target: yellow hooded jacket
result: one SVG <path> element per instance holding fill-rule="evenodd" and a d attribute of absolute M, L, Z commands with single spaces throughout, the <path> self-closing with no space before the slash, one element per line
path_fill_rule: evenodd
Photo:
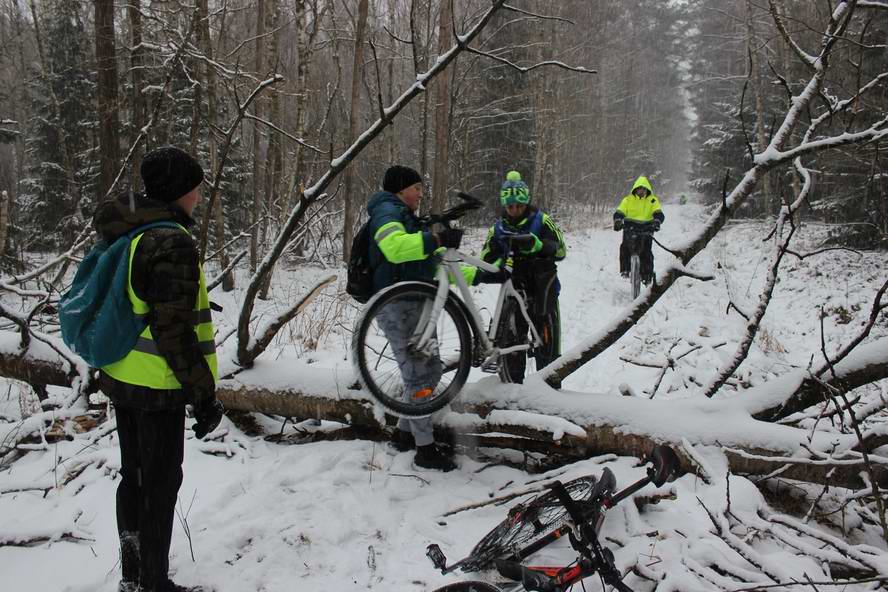
<path fill-rule="evenodd" d="M 635 182 L 630 193 L 622 198 L 621 202 L 614 214 L 614 220 L 620 219 L 635 222 L 645 223 L 657 220 L 662 223 L 665 217 L 661 209 L 660 203 L 658 198 L 653 192 L 651 184 L 645 176 L 640 176 Z M 648 191 L 648 195 L 642 199 L 632 193 L 639 187 L 645 187 Z"/>

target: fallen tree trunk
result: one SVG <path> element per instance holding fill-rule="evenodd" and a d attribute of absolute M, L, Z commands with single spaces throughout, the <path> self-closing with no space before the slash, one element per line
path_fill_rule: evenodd
<path fill-rule="evenodd" d="M 713 427 L 741 407 L 726 401 L 659 402 L 645 399 L 556 393 L 552 391 L 532 396 L 515 385 L 499 385 L 493 389 L 470 385 L 453 412 L 436 417 L 437 429 L 458 441 L 481 446 L 501 447 L 573 459 L 608 453 L 640 457 L 655 444 L 669 444 L 679 453 L 683 472 L 702 472 L 693 450 L 714 445 L 726 454 L 732 473 L 768 476 L 776 471 L 783 478 L 861 489 L 862 460 L 816 461 L 798 457 L 799 443 L 808 439 L 804 431 L 734 415 L 735 433 L 726 433 Z M 227 408 L 289 417 L 314 418 L 379 429 L 387 419 L 363 391 L 337 388 L 350 382 L 329 369 L 294 368 L 290 364 L 277 384 L 267 378 L 282 369 L 263 366 L 220 382 L 216 394 Z M 0 353 L 0 374 L 30 383 L 67 385 L 69 378 L 65 363 Z M 669 407 L 676 417 L 685 417 L 684 424 L 676 419 L 670 427 L 657 424 L 662 413 L 657 406 Z M 872 463 L 873 478 L 882 485 L 888 485 L 888 466 Z M 288 386 L 302 382 L 315 385 L 314 390 Z M 248 382 L 252 375 L 262 379 L 261 386 Z M 853 441 L 844 442 L 841 450 L 851 450 Z M 755 441 L 741 434 L 759 432 Z"/>

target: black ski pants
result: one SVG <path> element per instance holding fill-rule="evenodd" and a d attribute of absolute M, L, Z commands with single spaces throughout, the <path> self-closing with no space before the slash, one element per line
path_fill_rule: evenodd
<path fill-rule="evenodd" d="M 168 580 L 169 554 L 177 494 L 183 478 L 182 467 L 184 448 L 184 427 L 185 409 L 183 405 L 172 409 L 149 411 L 115 404 L 121 456 L 121 481 L 117 489 L 116 504 L 117 525 L 122 547 L 121 560 L 124 581 L 139 581 L 142 590 L 153 590 Z M 131 538 L 138 538 L 138 549 L 133 552 Z"/>

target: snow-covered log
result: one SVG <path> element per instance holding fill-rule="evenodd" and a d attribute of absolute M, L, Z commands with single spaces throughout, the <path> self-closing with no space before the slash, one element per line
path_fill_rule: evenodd
<path fill-rule="evenodd" d="M 524 386 L 500 384 L 494 377 L 468 385 L 451 410 L 435 416 L 437 430 L 473 446 L 506 448 L 571 459 L 606 453 L 640 456 L 656 443 L 669 444 L 681 453 L 683 471 L 700 473 L 706 480 L 708 471 L 705 450 L 715 448 L 725 453 L 734 474 L 768 475 L 777 472 L 783 478 L 858 488 L 862 487 L 863 460 L 854 450 L 858 443 L 852 435 L 810 434 L 805 430 L 755 419 L 751 414 L 775 393 L 799 387 L 800 379 L 790 376 L 758 394 L 758 398 L 665 400 L 558 392 L 546 388 L 539 379 L 529 379 Z M 355 389 L 351 366 L 333 370 L 306 364 L 258 362 L 256 366 L 219 382 L 216 394 L 227 408 L 290 417 L 324 419 L 381 432 L 387 418 L 363 390 Z M 0 374 L 35 384 L 67 385 L 70 379 L 65 361 L 0 353 Z M 870 468 L 877 482 L 888 485 L 888 465 L 874 462 Z M 837 369 L 840 377 L 860 377 L 853 372 L 842 373 L 842 364 Z M 671 417 L 669 425 L 663 425 L 662 417 Z M 882 364 L 883 376 L 888 376 L 888 367 Z"/>

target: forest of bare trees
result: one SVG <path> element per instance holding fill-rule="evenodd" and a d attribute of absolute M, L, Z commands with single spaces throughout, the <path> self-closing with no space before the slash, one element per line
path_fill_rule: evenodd
<path fill-rule="evenodd" d="M 87 221 L 96 202 L 107 194 L 139 187 L 135 171 L 144 150 L 171 142 L 198 153 L 211 173 L 213 213 L 204 215 L 203 237 L 224 267 L 244 249 L 254 269 L 300 195 L 409 84 L 452 45 L 454 29 L 463 33 L 489 2 L 459 3 L 451 15 L 449 2 L 358 2 L 262 0 L 227 2 L 4 1 L 0 10 L 0 131 L 0 189 L 7 191 L 13 232 L 7 238 L 22 249 L 65 246 L 59 229 Z M 332 234 L 324 255 L 335 258 L 361 217 L 361 206 L 389 162 L 413 163 L 429 182 L 432 209 L 439 209 L 455 188 L 491 197 L 505 169 L 523 169 L 542 205 L 563 216 L 589 216 L 596 207 L 608 210 L 638 173 L 653 177 L 661 195 L 675 198 L 690 189 L 716 201 L 725 174 L 737 176 L 750 161 L 750 148 L 762 148 L 775 131 L 776 117 L 806 73 L 776 30 L 767 5 L 753 2 L 721 0 L 717 2 L 658 3 L 529 2 L 519 10 L 498 10 L 474 44 L 371 143 L 328 188 L 322 209 Z M 816 215 L 835 221 L 864 222 L 854 235 L 871 244 L 886 229 L 879 145 L 839 156 L 843 174 L 825 173 L 810 197 Z M 847 89 L 884 68 L 882 9 L 862 9 L 833 65 L 834 84 Z M 773 4 L 799 42 L 815 41 L 828 4 L 782 0 Z M 769 173 L 746 209 L 753 215 L 774 215 L 781 198 L 798 183 L 787 168 Z M 851 113 L 829 123 L 836 128 L 864 124 L 885 93 L 878 90 L 861 97 Z M 297 257 L 318 257 L 319 230 L 311 229 L 287 247 Z M 863 210 L 877 214 L 864 221 Z"/>
<path fill-rule="evenodd" d="M 816 220 L 830 225 L 830 247 L 885 248 L 888 234 L 888 45 L 888 3 L 883 0 L 709 0 L 616 2 L 505 0 L 127 0 L 0 0 L 0 236 L 4 329 L 17 334 L 17 352 L 0 354 L 0 374 L 29 382 L 44 397 L 47 383 L 72 386 L 69 398 L 52 401 L 52 418 L 39 414 L 0 450 L 0 457 L 15 457 L 19 443 L 61 418 L 77 416 L 75 401 L 93 388 L 89 370 L 59 343 L 54 308 L 69 268 L 91 242 L 91 213 L 100 199 L 139 189 L 138 164 L 146 150 L 173 143 L 198 155 L 207 172 L 205 199 L 197 212 L 200 253 L 222 291 L 241 290 L 237 325 L 230 330 L 233 372 L 252 367 L 285 326 L 334 280 L 331 275 L 278 309 L 277 316 L 257 319 L 255 309 L 282 264 L 340 267 L 385 168 L 398 162 L 420 170 L 429 190 L 423 208 L 440 211 L 456 191 L 473 192 L 490 205 L 467 224 L 479 226 L 495 216 L 497 187 L 508 169 L 521 169 L 537 203 L 577 229 L 603 222 L 637 175 L 648 175 L 664 203 L 696 200 L 710 207 L 706 221 L 670 254 L 674 257 L 644 296 L 539 374 L 553 385 L 616 344 L 681 278 L 712 279 L 691 264 L 733 218 L 759 218 L 772 227 L 764 288 L 743 315 L 748 324 L 730 354 L 700 389 L 707 398 L 722 390 L 750 352 L 787 256 L 797 256 L 789 243 L 802 221 Z M 743 401 L 751 422 L 793 430 L 822 415 L 846 417 L 851 444 L 839 450 L 789 450 L 762 440 L 725 453 L 732 471 L 764 476 L 778 469 L 785 477 L 852 488 L 888 541 L 883 492 L 888 483 L 884 459 L 872 460 L 885 436 L 860 425 L 884 407 L 856 391 L 888 377 L 888 347 L 882 331 L 888 285 L 883 272 L 856 335 L 836 352 L 813 352 L 809 367 L 788 373 L 778 387 L 756 391 Z M 358 395 L 301 393 L 297 384 L 287 396 L 222 386 L 218 394 L 229 408 L 300 417 L 314 416 L 372 427 L 379 419 Z M 626 437 L 613 424 L 583 424 L 587 436 L 539 446 L 553 453 L 584 455 L 590 448 L 633 454 L 651 443 L 646 435 Z M 482 419 L 498 405 L 479 396 L 464 407 Z M 495 425 L 485 429 L 533 438 L 524 428 Z M 684 471 L 701 470 L 691 453 L 682 457 Z M 37 341 L 41 355 L 28 350 Z"/>

